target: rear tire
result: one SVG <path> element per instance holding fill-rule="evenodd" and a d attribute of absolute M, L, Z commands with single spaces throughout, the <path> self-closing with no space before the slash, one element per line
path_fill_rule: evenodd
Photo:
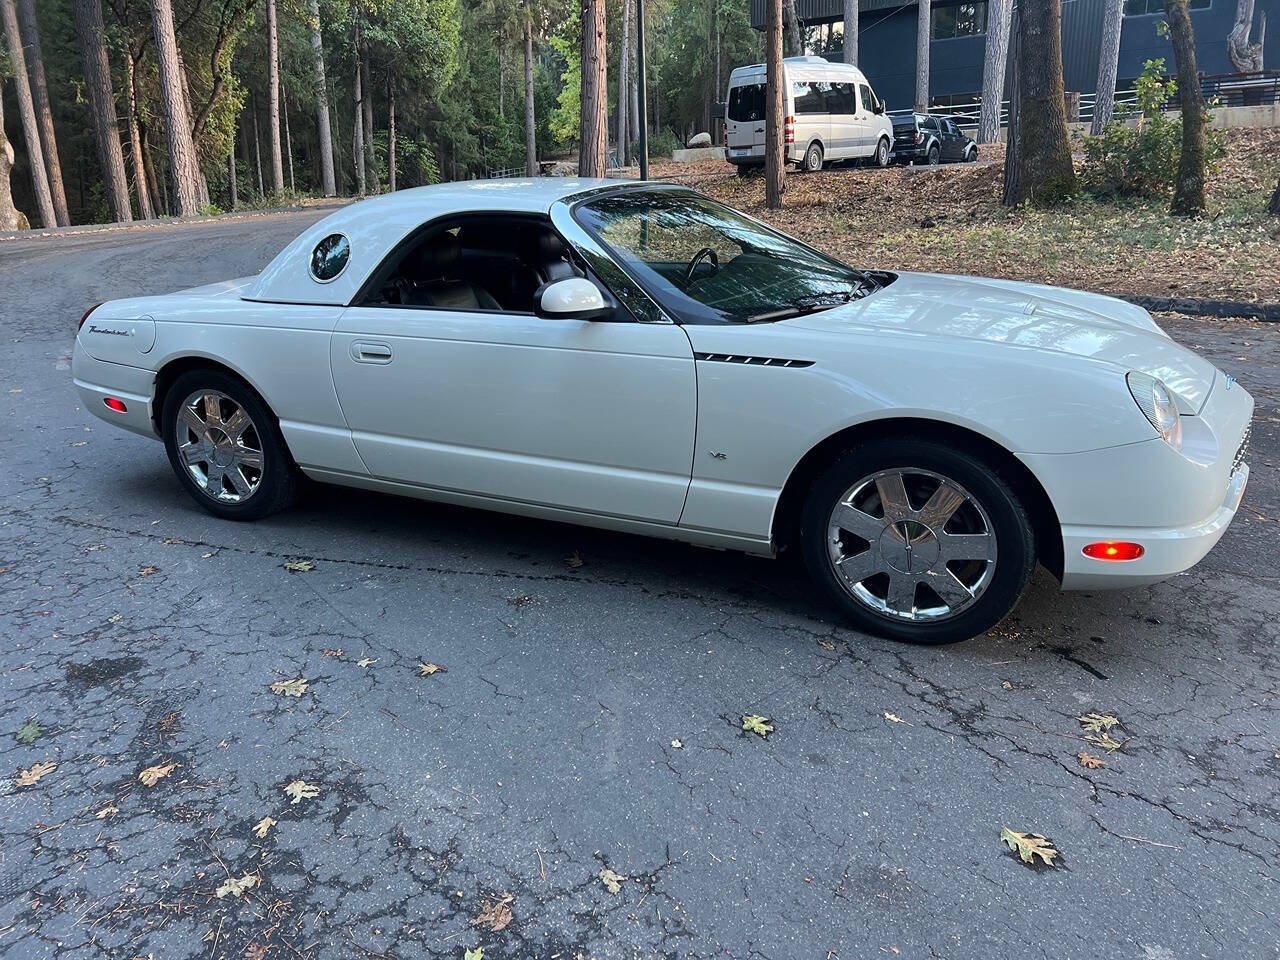
<path fill-rule="evenodd" d="M 1033 528 L 1025 508 L 999 472 L 981 460 L 937 440 L 892 438 L 872 441 L 842 454 L 818 476 L 802 509 L 799 536 L 801 552 L 811 575 L 858 630 L 898 640 L 929 645 L 962 641 L 992 628 L 1014 608 L 1027 588 L 1037 559 Z"/>
<path fill-rule="evenodd" d="M 296 498 L 301 475 L 286 446 L 275 417 L 258 395 L 240 380 L 222 371 L 206 369 L 184 372 L 172 385 L 165 396 L 161 418 L 161 431 L 170 462 L 183 487 L 200 506 L 219 518 L 244 521 L 261 519 L 290 505 Z"/>
<path fill-rule="evenodd" d="M 823 150 L 820 144 L 815 142 L 809 146 L 805 154 L 802 164 L 802 169 L 806 172 L 817 172 L 821 170 L 823 165 Z"/>
<path fill-rule="evenodd" d="M 940 165 L 940 150 L 936 145 L 929 148 L 927 159 L 928 166 L 936 166 Z"/>

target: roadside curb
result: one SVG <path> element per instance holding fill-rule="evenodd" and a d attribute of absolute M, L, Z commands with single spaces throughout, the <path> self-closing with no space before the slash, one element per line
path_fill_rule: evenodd
<path fill-rule="evenodd" d="M 1170 312 L 1213 318 L 1247 318 L 1267 322 L 1280 323 L 1280 303 L 1252 303 L 1236 301 L 1188 298 L 1169 298 L 1127 294 L 1118 294 L 1119 298 L 1153 311 Z"/>
<path fill-rule="evenodd" d="M 56 236 L 69 236 L 161 226 L 194 224 L 227 220 L 238 220 L 284 213 L 298 213 L 312 211 L 330 211 L 352 203 L 359 198 L 329 198 L 325 202 L 250 210 L 244 209 L 209 215 L 194 215 L 182 217 L 166 217 L 119 222 L 74 225 L 62 227 L 33 228 L 16 231 L 0 231 L 0 241 Z"/>

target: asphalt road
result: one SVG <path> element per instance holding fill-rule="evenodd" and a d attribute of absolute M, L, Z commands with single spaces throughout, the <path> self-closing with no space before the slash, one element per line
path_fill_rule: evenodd
<path fill-rule="evenodd" d="M 1061 595 L 1043 574 L 1015 615 L 988 636 L 948 649 L 919 649 L 865 637 L 839 625 L 792 564 L 336 489 L 317 489 L 295 510 L 251 526 L 217 521 L 198 509 L 177 486 L 159 444 L 110 429 L 78 407 L 67 365 L 74 325 L 85 306 L 109 297 L 174 289 L 253 272 L 315 213 L 0 242 L 0 625 L 0 953 L 6 958 L 455 958 L 480 945 L 488 958 L 730 957 L 735 958 L 1272 958 L 1280 956 L 1280 706 L 1277 452 L 1280 444 L 1280 328 L 1170 319 L 1169 330 L 1236 376 L 1258 399 L 1250 486 L 1238 521 L 1201 567 L 1166 584 L 1122 593 Z M 1064 867 L 1032 870 L 999 843 L 1001 826 L 1050 837 Z M 1116 715 L 1113 752 L 1082 741 L 1080 714 Z M 739 729 L 744 713 L 771 718 L 767 740 Z M 305 678 L 301 697 L 273 694 L 270 683 Z M 294 804 L 283 788 L 300 779 L 319 792 Z M 626 878 L 611 894 L 599 876 L 606 868 Z M 1080 767 L 1080 750 L 1105 758 L 1103 769 Z M 220 886 L 250 874 L 242 899 Z M 300 558 L 315 568 L 292 574 L 281 565 Z M 423 677 L 420 661 L 447 668 Z"/>

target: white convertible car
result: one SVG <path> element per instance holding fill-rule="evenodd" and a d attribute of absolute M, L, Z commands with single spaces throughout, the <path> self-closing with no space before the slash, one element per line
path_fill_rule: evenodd
<path fill-rule="evenodd" d="M 1152 583 L 1190 568 L 1218 541 L 1238 507 L 1249 472 L 1244 459 L 1254 401 L 1229 377 L 1164 334 L 1145 310 L 1107 297 L 1022 283 L 852 268 L 689 189 L 656 183 L 541 179 L 474 182 L 408 190 L 347 206 L 306 230 L 255 277 L 98 305 L 81 320 L 74 351 L 74 379 L 84 406 L 110 423 L 164 441 L 172 467 L 195 501 L 221 518 L 255 520 L 290 503 L 301 474 L 321 481 L 770 555 L 789 545 L 800 550 L 815 578 L 859 628 L 930 644 L 964 639 L 992 626 L 1016 605 L 1038 560 L 1070 590 Z"/>

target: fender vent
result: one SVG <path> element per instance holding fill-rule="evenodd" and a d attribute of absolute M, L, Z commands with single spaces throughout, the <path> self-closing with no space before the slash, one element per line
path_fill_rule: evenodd
<path fill-rule="evenodd" d="M 695 352 L 695 359 L 701 361 L 777 367 L 808 367 L 813 365 L 815 361 L 766 357 Z"/>

